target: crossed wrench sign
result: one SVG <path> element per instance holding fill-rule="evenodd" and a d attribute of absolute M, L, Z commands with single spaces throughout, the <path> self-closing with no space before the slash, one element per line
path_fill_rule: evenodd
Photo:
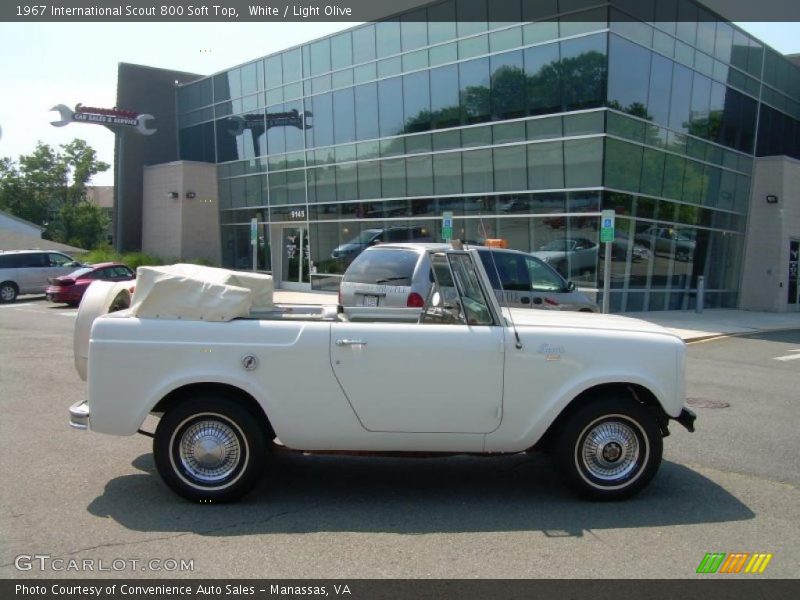
<path fill-rule="evenodd" d="M 59 104 L 50 109 L 52 111 L 56 111 L 60 113 L 61 119 L 56 121 L 52 121 L 51 124 L 57 127 L 62 127 L 71 123 L 74 122 L 74 118 L 75 112 L 67 106 L 63 104 Z M 151 135 L 156 132 L 156 129 L 147 127 L 147 122 L 155 118 L 149 114 L 140 114 L 137 118 L 137 124 L 135 128 L 137 132 L 143 135 Z"/>

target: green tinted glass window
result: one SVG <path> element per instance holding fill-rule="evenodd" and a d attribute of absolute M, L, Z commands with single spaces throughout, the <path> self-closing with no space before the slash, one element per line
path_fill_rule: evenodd
<path fill-rule="evenodd" d="M 432 172 L 432 161 L 430 155 L 420 155 L 406 158 L 407 184 L 407 194 L 410 196 L 424 196 L 431 195 L 434 191 Z"/>
<path fill-rule="evenodd" d="M 607 187 L 635 192 L 639 192 L 642 163 L 642 147 L 612 139 L 607 139 L 606 154 L 605 183 Z"/>
<path fill-rule="evenodd" d="M 521 191 L 526 189 L 527 185 L 526 145 L 516 145 L 518 146 L 500 147 L 494 148 L 493 153 L 495 177 L 495 191 Z"/>
<path fill-rule="evenodd" d="M 529 189 L 558 189 L 564 187 L 564 168 L 563 145 L 561 141 L 531 144 L 527 146 L 528 170 L 528 183 Z"/>
<path fill-rule="evenodd" d="M 582 140 L 565 140 L 564 145 L 565 177 L 565 183 L 567 188 L 596 187 L 602 185 L 603 145 L 601 137 Z"/>
<path fill-rule="evenodd" d="M 463 189 L 464 193 L 477 193 L 493 191 L 493 186 L 492 149 L 486 149 L 484 150 L 478 150 L 466 151 L 462 153 L 463 185 Z"/>

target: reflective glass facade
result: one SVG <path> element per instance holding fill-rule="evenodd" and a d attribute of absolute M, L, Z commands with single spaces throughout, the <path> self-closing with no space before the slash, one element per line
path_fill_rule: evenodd
<path fill-rule="evenodd" d="M 754 155 L 780 153 L 800 157 L 800 69 L 729 23 L 706 20 L 703 8 L 690 0 L 621 0 L 582 11 L 580 0 L 540 2 L 449 0 L 394 20 L 364 25 L 252 62 L 181 87 L 178 94 L 181 159 L 217 162 L 224 266 L 247 267 L 251 261 L 249 219 L 261 221 L 259 268 L 271 271 L 270 246 L 287 240 L 270 240 L 270 224 L 284 224 L 287 231 L 305 230 L 302 247 L 310 262 L 306 280 L 316 289 L 336 289 L 339 276 L 356 254 L 349 251 L 368 230 L 385 231 L 385 238 L 440 240 L 443 211 L 454 213 L 454 236 L 477 244 L 492 238 L 505 239 L 512 248 L 538 253 L 563 244 L 563 240 L 580 241 L 581 251 L 565 251 L 549 260 L 564 274 L 591 291 L 601 290 L 605 276 L 598 236 L 599 210 L 613 207 L 619 216 L 610 276 L 612 310 L 691 309 L 698 275 L 706 276 L 706 306 L 736 306 Z"/>

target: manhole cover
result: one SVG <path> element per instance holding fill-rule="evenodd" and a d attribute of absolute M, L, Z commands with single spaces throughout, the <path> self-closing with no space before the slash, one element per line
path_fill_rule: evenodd
<path fill-rule="evenodd" d="M 713 409 L 730 407 L 729 403 L 724 401 L 706 398 L 687 398 L 686 403 L 690 406 L 701 408 L 708 408 Z"/>

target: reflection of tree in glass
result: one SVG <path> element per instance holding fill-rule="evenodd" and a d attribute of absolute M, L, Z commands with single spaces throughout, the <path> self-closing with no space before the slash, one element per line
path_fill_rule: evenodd
<path fill-rule="evenodd" d="M 562 58 L 559 64 L 562 91 L 561 96 L 561 103 L 564 110 L 572 110 L 603 105 L 603 100 L 607 71 L 606 56 L 598 51 L 590 51 L 572 58 Z"/>
<path fill-rule="evenodd" d="M 497 120 L 521 117 L 525 115 L 526 78 L 523 70 L 515 66 L 504 65 L 495 71 L 491 78 L 492 92 L 491 96 L 492 100 L 492 118 Z"/>
<path fill-rule="evenodd" d="M 460 106 L 450 106 L 433 111 L 425 110 L 408 118 L 404 128 L 406 132 L 417 131 L 429 122 L 437 129 L 484 121 L 490 119 L 499 120 L 518 117 L 526 114 L 542 114 L 602 106 L 607 70 L 605 54 L 597 51 L 590 51 L 576 56 L 552 61 L 530 76 L 518 67 L 506 65 L 496 70 L 492 75 L 491 86 L 469 86 L 459 94 Z"/>

